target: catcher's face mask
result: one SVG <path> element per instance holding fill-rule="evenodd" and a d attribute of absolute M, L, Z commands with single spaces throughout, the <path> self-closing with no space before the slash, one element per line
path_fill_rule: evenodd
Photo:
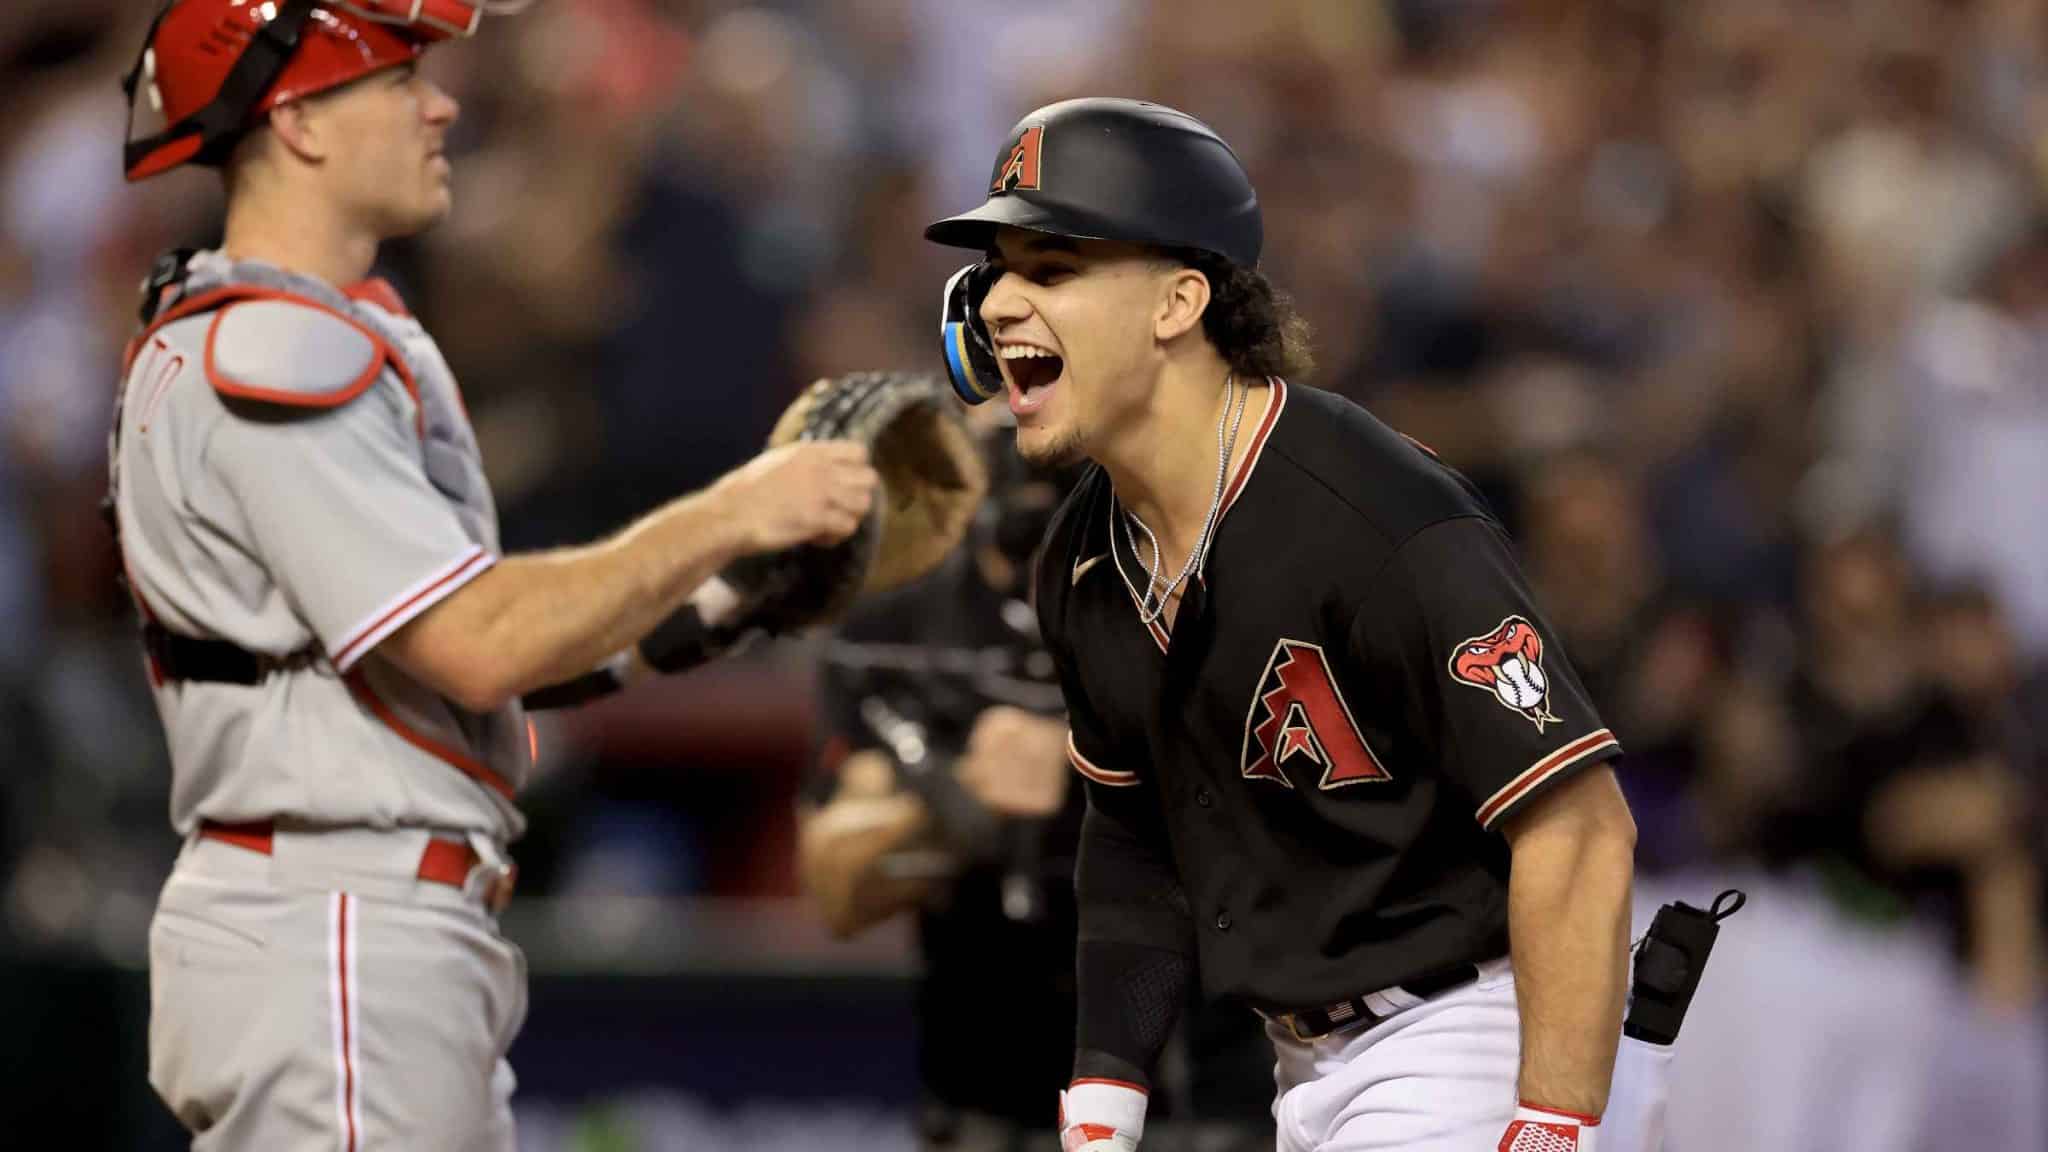
<path fill-rule="evenodd" d="M 966 404 L 977 405 L 1004 393 L 1005 386 L 993 344 L 980 315 L 981 304 L 1001 274 L 1000 268 L 989 263 L 978 263 L 962 268 L 949 279 L 943 293 L 941 334 L 949 378 L 956 395 Z"/>
<path fill-rule="evenodd" d="M 139 55 L 122 82 L 129 108 L 124 164 L 127 180 L 139 181 L 187 163 L 221 165 L 250 123 L 276 105 L 339 86 L 380 70 L 415 60 L 431 43 L 473 34 L 486 13 L 507 14 L 526 8 L 533 0 L 169 0 L 156 14 Z"/>

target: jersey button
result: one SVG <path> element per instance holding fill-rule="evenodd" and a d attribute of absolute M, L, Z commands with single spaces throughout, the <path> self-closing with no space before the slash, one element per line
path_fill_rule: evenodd
<path fill-rule="evenodd" d="M 1196 801 L 1199 806 L 1205 808 L 1210 808 L 1213 804 L 1213 798 L 1210 792 L 1205 788 L 1197 790 L 1196 797 Z"/>
<path fill-rule="evenodd" d="M 1227 912 L 1218 912 L 1215 922 L 1216 928 L 1220 931 L 1228 931 L 1232 924 L 1231 918 Z"/>

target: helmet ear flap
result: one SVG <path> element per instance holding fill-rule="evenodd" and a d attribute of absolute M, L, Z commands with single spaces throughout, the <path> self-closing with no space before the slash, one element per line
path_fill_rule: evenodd
<path fill-rule="evenodd" d="M 947 282 L 943 293 L 941 334 L 949 379 L 957 396 L 968 405 L 978 405 L 1002 393 L 1005 387 L 993 344 L 980 315 L 983 300 L 1001 274 L 1000 268 L 986 262 L 960 268 Z"/>

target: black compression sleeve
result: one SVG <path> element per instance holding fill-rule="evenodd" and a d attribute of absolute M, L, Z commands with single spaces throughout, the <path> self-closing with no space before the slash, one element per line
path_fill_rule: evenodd
<path fill-rule="evenodd" d="M 1081 940 L 1077 953 L 1077 1039 L 1073 1075 L 1075 1079 L 1094 1077 L 1121 1080 L 1144 1086 L 1178 1018 L 1193 970 L 1192 957 L 1185 953 L 1122 942 Z"/>
<path fill-rule="evenodd" d="M 1144 1085 L 1178 1017 L 1194 971 L 1194 939 L 1190 909 L 1166 848 L 1149 787 L 1109 790 L 1090 783 L 1090 805 L 1083 825 L 1076 884 L 1081 916 L 1076 966 L 1078 1004 L 1075 1077 L 1100 1076 Z"/>

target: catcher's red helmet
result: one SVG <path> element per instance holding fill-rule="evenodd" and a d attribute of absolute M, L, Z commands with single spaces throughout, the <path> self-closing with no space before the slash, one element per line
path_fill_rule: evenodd
<path fill-rule="evenodd" d="M 531 0 L 170 0 L 157 14 L 138 59 L 123 82 L 130 104 L 130 137 L 125 149 L 126 178 L 136 182 L 189 162 L 221 164 L 252 120 L 278 104 L 329 89 L 388 67 L 412 61 L 433 41 L 472 34 L 486 12 L 512 12 Z M 139 140 L 132 135 L 138 99 L 165 125 L 162 131 Z"/>

